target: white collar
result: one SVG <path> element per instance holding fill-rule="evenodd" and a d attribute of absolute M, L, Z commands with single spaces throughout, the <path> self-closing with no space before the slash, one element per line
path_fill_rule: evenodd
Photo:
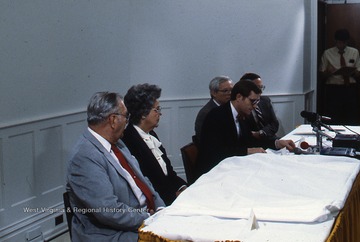
<path fill-rule="evenodd" d="M 238 122 L 237 115 L 238 117 L 238 112 L 237 111 L 233 105 L 231 101 L 230 100 L 230 105 L 234 121 L 237 122 Z"/>
<path fill-rule="evenodd" d="M 106 150 L 110 152 L 111 150 L 111 143 L 104 138 L 89 127 L 88 128 L 89 132 L 99 141 Z"/>
<path fill-rule="evenodd" d="M 220 105 L 214 98 L 212 99 L 214 103 L 218 106 L 220 106 Z"/>
<path fill-rule="evenodd" d="M 150 134 L 145 132 L 145 131 L 142 130 L 139 126 L 135 125 L 132 126 L 135 128 L 142 138 L 147 138 Z"/>

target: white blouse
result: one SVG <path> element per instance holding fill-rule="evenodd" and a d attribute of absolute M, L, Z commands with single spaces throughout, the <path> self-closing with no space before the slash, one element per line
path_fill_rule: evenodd
<path fill-rule="evenodd" d="M 138 126 L 134 125 L 134 127 L 152 152 L 154 156 L 157 160 L 165 175 L 168 175 L 166 164 L 162 157 L 163 153 L 159 148 L 162 144 L 157 138 L 145 132 L 140 128 Z"/>

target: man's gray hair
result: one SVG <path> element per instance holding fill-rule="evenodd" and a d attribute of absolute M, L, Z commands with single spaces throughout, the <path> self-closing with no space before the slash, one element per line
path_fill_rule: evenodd
<path fill-rule="evenodd" d="M 215 77 L 210 81 L 209 86 L 210 93 L 212 91 L 218 92 L 216 91 L 219 91 L 219 87 L 221 83 L 228 81 L 232 82 L 231 78 L 227 76 L 222 75 L 220 76 Z"/>
<path fill-rule="evenodd" d="M 87 110 L 87 120 L 88 124 L 93 125 L 95 125 L 100 123 L 104 121 L 110 115 L 114 113 L 120 113 L 121 111 L 118 106 L 119 106 L 119 102 L 123 100 L 121 95 L 117 93 L 107 92 L 96 92 L 91 98 L 88 105 Z"/>

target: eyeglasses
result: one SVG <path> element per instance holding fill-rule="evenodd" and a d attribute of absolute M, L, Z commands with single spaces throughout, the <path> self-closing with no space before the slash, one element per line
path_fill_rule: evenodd
<path fill-rule="evenodd" d="M 260 99 L 252 99 L 248 97 L 247 97 L 250 101 L 252 104 L 253 105 L 257 105 L 260 101 Z"/>
<path fill-rule="evenodd" d="M 130 118 L 130 113 L 123 114 L 119 113 L 113 113 L 113 115 L 116 115 L 125 117 L 125 118 L 127 122 Z"/>
<path fill-rule="evenodd" d="M 221 89 L 223 90 L 218 90 L 218 92 L 221 92 L 225 94 L 230 94 L 232 90 L 230 89 Z"/>
<path fill-rule="evenodd" d="M 159 106 L 158 107 L 151 109 L 160 114 L 161 114 L 162 108 L 163 107 Z"/>
<path fill-rule="evenodd" d="M 266 86 L 265 85 L 262 85 L 258 86 L 259 88 L 260 89 L 263 91 L 265 90 Z"/>

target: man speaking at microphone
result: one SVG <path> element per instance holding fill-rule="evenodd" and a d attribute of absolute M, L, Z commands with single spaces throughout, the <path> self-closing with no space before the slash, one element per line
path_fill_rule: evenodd
<path fill-rule="evenodd" d="M 265 149 L 269 148 L 274 149 L 280 149 L 285 147 L 291 151 L 295 148 L 295 143 L 291 140 L 282 140 L 275 137 L 272 139 L 257 139 L 252 135 L 250 127 L 246 119 L 257 106 L 260 100 L 261 90 L 256 84 L 251 81 L 245 80 L 241 80 L 235 84 L 231 92 L 230 101 L 222 105 L 211 110 L 206 117 L 202 127 L 199 151 L 199 156 L 196 169 L 197 175 L 200 176 L 213 168 L 222 160 L 228 157 L 235 156 L 242 156 L 257 153 L 266 153 Z"/>

